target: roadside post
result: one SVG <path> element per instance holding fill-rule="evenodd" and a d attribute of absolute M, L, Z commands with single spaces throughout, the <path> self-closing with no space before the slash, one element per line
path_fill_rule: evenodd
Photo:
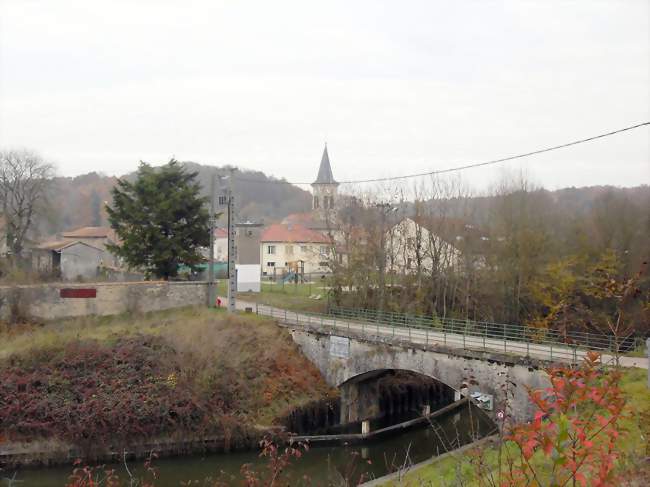
<path fill-rule="evenodd" d="M 216 172 L 213 172 L 211 177 L 210 202 L 210 242 L 209 257 L 208 280 L 208 307 L 216 307 L 216 292 L 214 268 L 214 258 L 215 222 L 216 218 L 215 211 L 215 196 L 216 176 Z"/>
<path fill-rule="evenodd" d="M 648 377 L 647 386 L 650 390 L 650 337 L 646 339 L 646 354 L 648 361 Z"/>
<path fill-rule="evenodd" d="M 227 273 L 228 277 L 227 290 L 227 304 L 226 308 L 229 313 L 234 313 L 236 309 L 237 278 L 236 263 L 235 218 L 235 206 L 232 188 L 233 170 L 229 176 L 221 176 L 221 179 L 228 179 L 228 185 L 223 194 L 219 194 L 218 206 L 227 208 L 227 233 L 228 237 L 227 250 Z"/>

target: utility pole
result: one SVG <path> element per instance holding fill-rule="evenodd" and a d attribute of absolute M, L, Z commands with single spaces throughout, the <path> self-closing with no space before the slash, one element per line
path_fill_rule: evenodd
<path fill-rule="evenodd" d="M 227 309 L 229 313 L 234 313 L 236 309 L 237 276 L 236 273 L 236 255 L 235 232 L 235 211 L 234 198 L 232 188 L 233 171 L 231 170 L 229 181 L 229 185 L 227 197 L 228 211 L 228 285 L 227 298 L 228 304 Z"/>
<path fill-rule="evenodd" d="M 389 203 L 377 203 L 375 206 L 379 209 L 381 214 L 380 245 L 379 279 L 379 310 L 384 311 L 385 295 L 385 279 L 386 257 L 386 253 L 385 248 L 386 244 L 385 239 L 385 233 L 386 219 L 388 212 L 398 210 Z"/>
<path fill-rule="evenodd" d="M 211 194 L 210 217 L 210 242 L 209 257 L 208 280 L 208 307 L 215 307 L 216 301 L 215 276 L 214 273 L 214 244 L 215 222 L 215 196 L 216 176 L 216 172 L 213 171 L 211 179 Z"/>

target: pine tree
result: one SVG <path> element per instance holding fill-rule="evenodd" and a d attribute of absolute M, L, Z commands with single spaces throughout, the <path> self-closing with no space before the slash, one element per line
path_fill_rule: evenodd
<path fill-rule="evenodd" d="M 130 267 L 143 269 L 147 275 L 153 275 L 159 278 L 168 279 L 177 275 L 179 264 L 193 266 L 201 262 L 200 247 L 209 246 L 209 213 L 206 208 L 206 198 L 200 197 L 200 186 L 196 179 L 197 172 L 186 172 L 176 160 L 172 159 L 169 163 L 159 168 L 154 168 L 141 161 L 135 182 L 121 179 L 112 191 L 113 205 L 107 208 L 110 223 L 122 242 L 118 245 L 111 246 L 110 250 L 122 258 Z"/>

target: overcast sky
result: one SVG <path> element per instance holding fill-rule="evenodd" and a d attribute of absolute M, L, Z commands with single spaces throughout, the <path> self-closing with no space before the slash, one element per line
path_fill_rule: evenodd
<path fill-rule="evenodd" d="M 577 1 L 336 1 L 94 0 L 0 0 L 0 147 L 27 147 L 55 162 L 61 175 L 75 175 L 93 171 L 119 175 L 136 169 L 139 159 L 161 164 L 171 157 L 214 165 L 232 164 L 299 181 L 315 179 L 324 141 L 328 143 L 334 174 L 338 180 L 397 175 L 482 161 L 570 141 L 650 119 L 650 4 L 647 0 Z M 550 188 L 603 184 L 630 186 L 650 182 L 650 131 L 647 127 L 586 145 L 525 160 L 509 167 L 525 166 L 536 181 Z M 468 171 L 469 181 L 480 186 L 500 172 L 493 167 Z"/>

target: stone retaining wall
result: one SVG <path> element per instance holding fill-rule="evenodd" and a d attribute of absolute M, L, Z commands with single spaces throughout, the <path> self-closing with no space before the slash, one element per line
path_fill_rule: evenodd
<path fill-rule="evenodd" d="M 112 315 L 127 312 L 147 312 L 196 305 L 206 305 L 208 297 L 208 283 L 203 281 L 183 282 L 146 281 L 138 282 L 86 283 L 81 284 L 59 283 L 19 286 L 0 286 L 0 321 L 15 321 L 19 319 L 35 319 L 46 320 L 93 315 Z"/>

